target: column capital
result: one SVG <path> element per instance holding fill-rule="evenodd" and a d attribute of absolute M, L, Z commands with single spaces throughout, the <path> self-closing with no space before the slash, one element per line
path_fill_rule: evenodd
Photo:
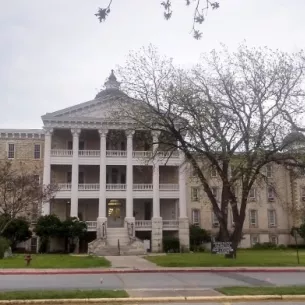
<path fill-rule="evenodd" d="M 132 138 L 135 132 L 134 130 L 125 130 L 125 134 L 127 137 L 128 138 Z"/>
<path fill-rule="evenodd" d="M 107 129 L 105 129 L 101 128 L 103 129 L 98 129 L 98 131 L 100 135 L 100 137 L 106 137 L 108 133 L 109 130 Z"/>
<path fill-rule="evenodd" d="M 81 132 L 81 129 L 79 128 L 71 128 L 71 132 L 73 136 L 79 136 Z"/>
<path fill-rule="evenodd" d="M 53 132 L 53 128 L 49 127 L 43 127 L 45 135 L 51 135 Z"/>

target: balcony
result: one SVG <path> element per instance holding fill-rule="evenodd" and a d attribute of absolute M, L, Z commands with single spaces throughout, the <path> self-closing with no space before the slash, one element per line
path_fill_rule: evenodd
<path fill-rule="evenodd" d="M 136 220 L 135 223 L 135 229 L 139 231 L 151 230 L 152 228 L 152 221 L 150 220 Z M 164 220 L 162 221 L 163 225 L 163 230 L 178 230 L 179 226 L 179 221 L 177 220 Z"/>
<path fill-rule="evenodd" d="M 96 231 L 97 229 L 97 221 L 86 221 L 87 227 L 87 231 Z"/>
<path fill-rule="evenodd" d="M 152 228 L 152 221 L 150 220 L 136 220 L 135 223 L 135 229 L 138 230 L 143 230 L 143 231 L 147 230 L 151 230 Z"/>
<path fill-rule="evenodd" d="M 143 159 L 150 158 L 153 156 L 153 152 L 151 151 L 133 151 L 133 158 Z"/>
<path fill-rule="evenodd" d="M 98 191 L 100 187 L 99 183 L 95 183 L 91 184 L 79 184 L 78 186 L 78 190 L 81 191 Z"/>
<path fill-rule="evenodd" d="M 79 150 L 79 157 L 100 157 L 100 150 Z"/>
<path fill-rule="evenodd" d="M 59 192 L 60 191 L 71 191 L 72 186 L 71 183 L 58 183 Z"/>
<path fill-rule="evenodd" d="M 158 156 L 162 158 L 179 158 L 179 151 L 158 151 Z"/>
<path fill-rule="evenodd" d="M 133 190 L 136 191 L 152 191 L 153 189 L 153 184 L 133 184 Z"/>
<path fill-rule="evenodd" d="M 124 157 L 124 159 L 127 155 L 127 151 L 123 150 L 107 150 L 106 153 L 106 157 L 111 157 L 120 158 Z"/>
<path fill-rule="evenodd" d="M 106 184 L 106 191 L 126 191 L 126 184 Z"/>
<path fill-rule="evenodd" d="M 172 184 L 166 183 L 164 184 L 160 184 L 159 186 L 159 190 L 162 191 L 178 191 L 179 189 L 179 184 Z"/>
<path fill-rule="evenodd" d="M 72 157 L 73 153 L 73 150 L 57 149 L 52 149 L 51 152 L 51 157 Z"/>
<path fill-rule="evenodd" d="M 163 229 L 166 230 L 177 230 L 179 226 L 179 221 L 177 220 L 163 220 Z"/>

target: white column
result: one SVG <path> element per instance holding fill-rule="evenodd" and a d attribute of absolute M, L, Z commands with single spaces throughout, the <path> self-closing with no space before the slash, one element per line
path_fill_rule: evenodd
<path fill-rule="evenodd" d="M 108 130 L 104 129 L 100 129 L 99 131 L 100 137 L 100 180 L 99 185 L 100 183 L 99 204 L 98 217 L 101 218 L 106 218 L 106 139 L 108 131 Z"/>
<path fill-rule="evenodd" d="M 179 217 L 182 218 L 186 218 L 187 216 L 186 196 L 186 168 L 185 157 L 183 153 L 181 151 L 180 153 L 180 157 L 179 176 Z"/>
<path fill-rule="evenodd" d="M 157 154 L 158 145 L 158 141 L 160 133 L 160 132 L 154 132 L 152 133 L 153 139 L 153 153 L 154 157 L 153 168 L 153 218 L 159 218 L 160 216 L 160 205 L 159 186 L 159 162 Z"/>
<path fill-rule="evenodd" d="M 127 139 L 127 175 L 126 184 L 127 182 L 126 189 L 126 217 L 128 218 L 132 218 L 133 220 L 133 167 L 132 163 L 133 151 L 133 137 L 134 131 L 126 131 Z"/>
<path fill-rule="evenodd" d="M 52 135 L 53 129 L 51 128 L 45 128 L 45 132 L 44 151 L 44 162 L 43 181 L 43 185 L 46 186 L 50 184 L 51 180 L 51 149 Z M 50 213 L 50 202 L 47 202 L 42 204 L 42 215 L 49 215 Z"/>
<path fill-rule="evenodd" d="M 79 147 L 79 135 L 81 131 L 80 129 L 74 128 L 76 129 L 71 129 L 71 131 L 73 138 L 73 148 L 72 169 L 72 175 L 71 196 L 71 205 L 70 216 L 73 217 L 78 217 L 78 187 L 79 165 L 78 161 Z"/>

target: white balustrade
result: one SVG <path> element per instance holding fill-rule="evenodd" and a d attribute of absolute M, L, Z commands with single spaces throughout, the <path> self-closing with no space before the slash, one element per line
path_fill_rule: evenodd
<path fill-rule="evenodd" d="M 97 221 L 86 221 L 88 231 L 89 230 L 96 230 L 97 228 Z"/>
<path fill-rule="evenodd" d="M 133 184 L 133 190 L 138 191 L 142 191 L 153 190 L 153 184 Z"/>
<path fill-rule="evenodd" d="M 71 191 L 71 187 L 72 187 L 71 183 L 59 183 L 57 184 L 60 191 Z"/>
<path fill-rule="evenodd" d="M 162 158 L 179 158 L 179 151 L 158 151 L 158 156 Z"/>
<path fill-rule="evenodd" d="M 127 155 L 127 151 L 119 150 L 106 150 L 106 157 L 126 157 Z"/>
<path fill-rule="evenodd" d="M 126 184 L 106 184 L 106 190 L 109 191 L 125 191 L 126 189 Z"/>
<path fill-rule="evenodd" d="M 92 183 L 94 184 L 79 184 L 78 186 L 78 190 L 81 191 L 97 191 L 99 190 L 99 186 L 101 186 L 97 183 Z"/>
<path fill-rule="evenodd" d="M 100 150 L 79 150 L 79 156 L 82 157 L 99 157 L 100 155 Z"/>
<path fill-rule="evenodd" d="M 150 220 L 135 220 L 135 227 L 138 228 L 151 228 L 152 226 L 152 221 Z"/>
<path fill-rule="evenodd" d="M 153 156 L 153 152 L 151 151 L 133 151 L 133 158 L 151 158 Z"/>
<path fill-rule="evenodd" d="M 179 224 L 179 221 L 177 220 L 164 220 L 162 221 L 163 225 L 163 228 L 178 228 Z"/>
<path fill-rule="evenodd" d="M 179 189 L 179 184 L 160 184 L 159 186 L 159 190 L 162 191 L 178 191 Z"/>
<path fill-rule="evenodd" d="M 73 150 L 59 149 L 51 149 L 51 156 L 54 157 L 72 157 L 73 153 Z"/>

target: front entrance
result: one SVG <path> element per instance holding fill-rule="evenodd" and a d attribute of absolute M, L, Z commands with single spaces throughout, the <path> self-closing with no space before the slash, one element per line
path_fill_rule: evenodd
<path fill-rule="evenodd" d="M 124 226 L 125 210 L 124 206 L 122 204 L 119 200 L 110 200 L 107 204 L 107 226 L 111 228 L 118 227 L 122 227 Z"/>

